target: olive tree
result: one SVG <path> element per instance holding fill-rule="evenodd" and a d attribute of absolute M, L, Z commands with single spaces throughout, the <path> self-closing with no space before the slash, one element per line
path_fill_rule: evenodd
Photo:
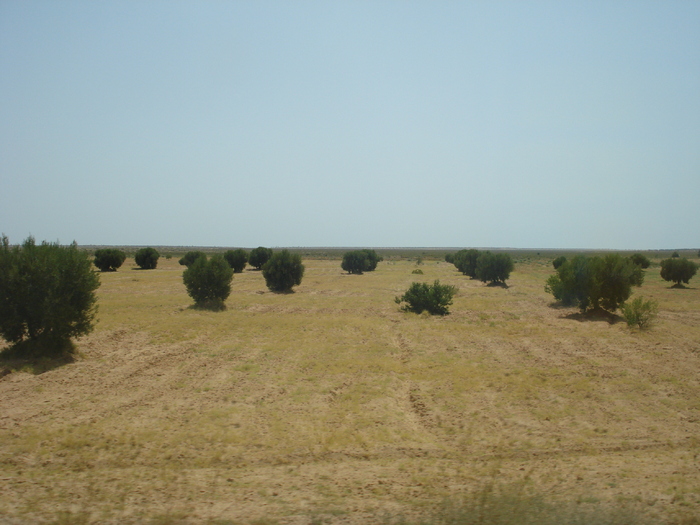
<path fill-rule="evenodd" d="M 472 278 L 472 279 L 476 277 L 477 260 L 481 252 L 475 249 L 464 249 L 455 253 L 452 258 L 453 263 L 458 270 L 463 274 Z"/>
<path fill-rule="evenodd" d="M 155 269 L 157 265 L 160 255 L 157 250 L 151 247 L 142 248 L 137 251 L 135 255 L 135 261 L 137 265 L 143 269 Z"/>
<path fill-rule="evenodd" d="M 698 265 L 692 261 L 685 258 L 672 258 L 661 261 L 661 277 L 667 281 L 674 282 L 676 287 L 682 287 L 682 283 L 688 284 L 689 280 L 697 273 Z"/>
<path fill-rule="evenodd" d="M 34 349 L 47 352 L 67 347 L 66 343 L 72 338 L 89 333 L 93 328 L 97 307 L 96 290 L 100 284 L 98 275 L 93 271 L 90 257 L 85 251 L 79 250 L 75 243 L 69 246 L 43 242 L 39 246 L 31 236 L 20 246 L 10 247 L 8 238 L 3 235 L 0 250 L 0 337 L 11 343 L 21 343 L 27 341 L 38 342 Z"/>
<path fill-rule="evenodd" d="M 632 286 L 641 286 L 644 278 L 644 273 L 641 268 L 629 259 L 616 254 L 609 254 L 604 256 L 588 257 L 584 255 L 579 255 L 561 265 L 555 275 L 550 276 L 546 283 L 545 290 L 566 306 L 577 306 L 584 312 L 589 309 L 602 309 L 612 312 L 619 308 L 630 296 L 632 292 Z"/>
<path fill-rule="evenodd" d="M 402 296 L 395 297 L 396 304 L 406 303 L 401 309 L 419 314 L 425 311 L 433 315 L 445 315 L 449 314 L 449 307 L 452 303 L 453 298 L 456 292 L 456 287 L 449 285 L 441 285 L 438 279 L 433 284 L 414 282 Z"/>
<path fill-rule="evenodd" d="M 261 270 L 264 265 L 268 262 L 273 255 L 273 249 L 263 247 L 259 247 L 252 250 L 251 251 L 249 256 L 248 263 L 256 269 Z"/>
<path fill-rule="evenodd" d="M 198 258 L 202 258 L 206 259 L 207 257 L 205 253 L 201 251 L 189 251 L 178 261 L 180 265 L 190 267 Z"/>
<path fill-rule="evenodd" d="M 487 282 L 493 285 L 503 285 L 510 275 L 514 268 L 514 264 L 510 255 L 506 253 L 501 253 L 493 254 L 490 250 L 482 253 L 478 255 L 475 274 L 477 278 L 483 282 Z"/>
<path fill-rule="evenodd" d="M 245 250 L 238 248 L 240 249 L 230 250 L 226 251 L 223 256 L 229 264 L 235 273 L 242 273 L 245 267 L 248 262 L 248 254 Z"/>
<path fill-rule="evenodd" d="M 305 268 L 299 254 L 291 253 L 287 250 L 283 250 L 275 254 L 266 262 L 262 269 L 263 275 L 267 286 L 272 292 L 285 293 L 291 292 L 293 287 L 300 284 L 303 277 Z"/>
<path fill-rule="evenodd" d="M 195 302 L 196 306 L 216 310 L 225 309 L 224 302 L 230 294 L 233 275 L 233 270 L 222 256 L 216 255 L 209 259 L 205 257 L 197 257 L 194 261 L 183 273 L 183 281 L 189 294 Z"/>
<path fill-rule="evenodd" d="M 345 271 L 352 274 L 361 274 L 367 270 L 368 265 L 367 254 L 361 250 L 353 250 L 345 253 L 341 263 L 341 268 Z"/>
<path fill-rule="evenodd" d="M 126 254 L 120 250 L 112 248 L 103 248 L 95 251 L 94 262 L 95 266 L 104 272 L 115 271 L 120 267 L 121 267 L 126 258 Z"/>

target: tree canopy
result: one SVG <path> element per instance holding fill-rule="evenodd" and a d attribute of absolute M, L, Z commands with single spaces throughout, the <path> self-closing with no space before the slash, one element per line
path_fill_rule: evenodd
<path fill-rule="evenodd" d="M 683 285 L 681 283 L 688 284 L 690 279 L 696 274 L 698 267 L 696 263 L 685 258 L 672 258 L 661 261 L 661 276 L 664 280 L 676 283 L 675 285 L 679 287 Z"/>

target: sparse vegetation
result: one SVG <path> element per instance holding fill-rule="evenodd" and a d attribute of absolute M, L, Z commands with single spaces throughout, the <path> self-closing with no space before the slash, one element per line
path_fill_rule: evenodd
<path fill-rule="evenodd" d="M 157 250 L 151 247 L 146 248 L 142 248 L 137 251 L 135 255 L 135 263 L 143 269 L 156 269 L 160 255 Z"/>
<path fill-rule="evenodd" d="M 402 296 L 395 297 L 396 304 L 407 303 L 401 307 L 402 310 L 419 314 L 425 311 L 433 315 L 445 315 L 449 314 L 449 307 L 452 303 L 456 290 L 456 286 L 440 284 L 438 279 L 433 284 L 414 282 Z"/>
<path fill-rule="evenodd" d="M 271 291 L 279 293 L 286 293 L 291 292 L 293 287 L 301 284 L 305 268 L 302 262 L 300 255 L 292 253 L 287 250 L 283 250 L 272 256 L 262 269 L 267 286 Z"/>
<path fill-rule="evenodd" d="M 106 248 L 102 249 L 95 250 L 94 262 L 95 266 L 103 272 L 114 271 L 121 267 L 126 258 L 126 254 L 120 250 L 112 248 Z"/>
<path fill-rule="evenodd" d="M 273 250 L 269 248 L 263 247 L 259 247 L 252 250 L 249 255 L 248 263 L 256 269 L 261 270 L 264 265 L 268 262 L 273 255 Z"/>
<path fill-rule="evenodd" d="M 483 282 L 487 282 L 493 285 L 504 285 L 514 268 L 514 264 L 510 255 L 506 253 L 499 253 L 493 254 L 490 250 L 479 254 L 477 260 L 475 276 Z"/>
<path fill-rule="evenodd" d="M 628 326 L 636 326 L 640 329 L 645 329 L 649 328 L 656 317 L 658 313 L 658 302 L 653 300 L 645 300 L 641 296 L 635 298 L 631 301 L 622 305 L 621 309 Z"/>
<path fill-rule="evenodd" d="M 67 348 L 66 342 L 73 338 L 89 333 L 93 328 L 97 305 L 96 290 L 101 282 L 91 267 L 91 262 L 87 253 L 78 249 L 77 245 L 64 246 L 44 242 L 39 246 L 31 236 L 20 246 L 10 247 L 8 238 L 3 235 L 0 250 L 0 334 L 6 341 L 16 344 L 29 340 L 32 344 L 26 347 L 28 351 L 45 352 Z"/>
<path fill-rule="evenodd" d="M 248 253 L 244 250 L 239 248 L 234 250 L 228 250 L 224 253 L 224 257 L 231 267 L 235 273 L 242 273 L 248 261 Z"/>
<path fill-rule="evenodd" d="M 190 267 L 197 259 L 202 258 L 206 259 L 207 257 L 205 253 L 201 251 L 188 251 L 179 261 L 179 265 Z"/>
<path fill-rule="evenodd" d="M 697 273 L 698 265 L 692 261 L 685 258 L 672 258 L 661 261 L 661 268 L 660 273 L 663 280 L 674 282 L 676 287 L 681 287 L 683 283 L 688 284 L 690 279 Z"/>
<path fill-rule="evenodd" d="M 224 303 L 230 294 L 233 275 L 233 270 L 221 255 L 216 255 L 209 259 L 205 257 L 196 257 L 189 267 L 183 273 L 183 281 L 188 293 L 198 307 L 216 310 L 224 309 Z"/>
<path fill-rule="evenodd" d="M 632 286 L 642 286 L 644 275 L 642 269 L 628 258 L 624 258 L 618 254 L 609 254 L 602 257 L 590 257 L 579 255 L 561 265 L 555 275 L 550 276 L 546 283 L 545 290 L 567 306 L 577 306 L 584 312 L 589 309 L 602 309 L 613 312 L 631 296 Z"/>

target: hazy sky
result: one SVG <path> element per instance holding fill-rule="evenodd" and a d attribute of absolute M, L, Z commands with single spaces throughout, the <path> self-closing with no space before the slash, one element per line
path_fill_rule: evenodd
<path fill-rule="evenodd" d="M 38 240 L 122 245 L 302 246 L 588 248 L 636 249 L 700 247 L 700 1 L 467 2 L 443 1 L 190 1 L 0 1 L 0 230 L 18 243 L 31 234 Z"/>

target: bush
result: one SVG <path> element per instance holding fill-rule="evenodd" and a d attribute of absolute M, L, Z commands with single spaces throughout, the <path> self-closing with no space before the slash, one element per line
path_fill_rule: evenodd
<path fill-rule="evenodd" d="M 368 264 L 367 255 L 363 250 L 348 251 L 344 255 L 341 264 L 341 268 L 351 274 L 361 274 L 367 270 Z"/>
<path fill-rule="evenodd" d="M 205 253 L 201 251 L 189 251 L 178 261 L 180 265 L 187 266 L 189 268 L 197 259 L 202 258 L 206 259 L 207 257 Z"/>
<path fill-rule="evenodd" d="M 494 254 L 489 251 L 480 254 L 477 260 L 476 273 L 476 277 L 483 282 L 487 282 L 491 284 L 504 284 L 509 277 L 514 268 L 514 264 L 510 255 L 506 253 L 502 253 Z"/>
<path fill-rule="evenodd" d="M 418 274 L 422 275 L 424 272 L 420 269 L 414 269 L 412 272 L 412 274 Z"/>
<path fill-rule="evenodd" d="M 237 249 L 235 250 L 229 250 L 224 253 L 224 258 L 228 263 L 235 273 L 242 273 L 248 261 L 248 254 L 245 250 L 241 249 Z"/>
<path fill-rule="evenodd" d="M 556 258 L 552 262 L 554 269 L 557 269 L 568 259 L 564 256 L 560 256 Z"/>
<path fill-rule="evenodd" d="M 11 343 L 19 343 L 25 340 L 39 341 L 47 351 L 61 347 L 71 338 L 89 333 L 92 329 L 97 308 L 95 291 L 100 285 L 98 275 L 93 271 L 89 254 L 79 250 L 74 242 L 71 246 L 43 243 L 38 247 L 30 236 L 22 245 L 10 248 L 8 238 L 3 235 L 0 250 L 0 337 Z"/>
<path fill-rule="evenodd" d="M 649 268 L 650 264 L 651 264 L 649 259 L 645 256 L 641 254 L 637 253 L 636 253 L 631 256 L 630 255 L 630 260 L 635 264 L 639 266 L 643 269 L 645 269 Z"/>
<path fill-rule="evenodd" d="M 156 249 L 149 247 L 147 248 L 142 248 L 137 251 L 135 255 L 135 261 L 137 265 L 143 269 L 155 269 L 157 265 L 160 255 Z"/>
<path fill-rule="evenodd" d="M 583 255 L 577 256 L 561 265 L 558 269 L 556 275 L 550 276 L 546 283 L 545 290 L 566 306 L 578 306 L 583 313 L 588 309 L 597 309 L 601 308 L 613 312 L 630 297 L 632 286 L 641 286 L 644 275 L 641 267 L 636 265 L 628 258 L 624 258 L 618 254 L 610 254 L 603 257 L 587 257 Z"/>
<path fill-rule="evenodd" d="M 674 282 L 676 287 L 681 287 L 683 282 L 684 283 L 688 284 L 689 280 L 697 273 L 698 265 L 692 261 L 684 258 L 672 258 L 661 261 L 661 276 L 664 280 Z"/>
<path fill-rule="evenodd" d="M 621 306 L 623 315 L 629 327 L 637 326 L 641 329 L 645 329 L 649 327 L 657 315 L 658 311 L 658 303 L 652 300 L 644 301 L 643 297 L 637 297 L 629 303 L 626 303 Z"/>
<path fill-rule="evenodd" d="M 671 257 L 674 258 L 679 258 L 680 256 L 678 251 L 674 251 Z"/>
<path fill-rule="evenodd" d="M 263 274 L 267 286 L 271 291 L 280 293 L 291 292 L 293 286 L 301 284 L 305 268 L 299 254 L 293 254 L 286 250 L 282 250 L 281 252 L 274 254 L 262 268 Z"/>
<path fill-rule="evenodd" d="M 273 255 L 272 249 L 263 247 L 259 247 L 254 249 L 250 252 L 249 260 L 248 261 L 251 266 L 260 271 L 264 265 L 270 260 Z"/>
<path fill-rule="evenodd" d="M 472 278 L 476 278 L 476 273 L 477 261 L 481 251 L 474 249 L 464 249 L 455 253 L 453 257 L 453 263 L 460 272 Z"/>
<path fill-rule="evenodd" d="M 451 253 L 447 253 L 445 256 L 445 260 L 447 263 L 454 264 L 454 258 L 455 254 Z"/>
<path fill-rule="evenodd" d="M 233 270 L 222 256 L 216 255 L 209 259 L 205 257 L 197 257 L 183 273 L 183 280 L 188 293 L 199 307 L 214 309 L 223 309 L 225 301 L 230 294 L 233 275 Z"/>
<path fill-rule="evenodd" d="M 438 279 L 432 284 L 414 282 L 402 296 L 394 298 L 397 304 L 406 303 L 401 309 L 419 314 L 426 311 L 433 315 L 446 315 L 450 313 L 448 308 L 452 303 L 453 296 L 456 292 L 456 287 L 449 285 L 441 285 Z"/>
<path fill-rule="evenodd" d="M 126 254 L 121 250 L 109 248 L 95 250 L 95 254 L 94 263 L 97 268 L 104 272 L 111 271 L 115 271 L 122 265 L 126 258 Z"/>

